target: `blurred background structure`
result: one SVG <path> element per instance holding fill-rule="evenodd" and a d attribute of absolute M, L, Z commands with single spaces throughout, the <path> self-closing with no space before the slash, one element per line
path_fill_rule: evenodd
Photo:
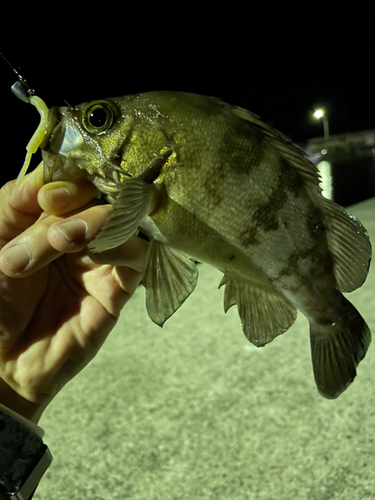
<path fill-rule="evenodd" d="M 328 137 L 314 137 L 299 146 L 308 153 L 310 159 L 318 168 L 323 180 L 322 184 L 324 195 L 345 207 L 373 197 L 375 193 L 375 128 L 370 130 L 332 135 Z"/>

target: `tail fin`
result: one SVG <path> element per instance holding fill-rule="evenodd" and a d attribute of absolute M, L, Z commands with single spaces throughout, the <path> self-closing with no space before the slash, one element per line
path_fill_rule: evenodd
<path fill-rule="evenodd" d="M 354 306 L 341 295 L 341 302 L 339 313 L 339 320 L 326 324 L 310 323 L 310 334 L 312 358 L 315 381 L 320 394 L 325 397 L 331 399 L 337 398 L 350 384 L 356 376 L 356 368 L 365 355 L 371 341 L 371 334 L 367 325 Z"/>

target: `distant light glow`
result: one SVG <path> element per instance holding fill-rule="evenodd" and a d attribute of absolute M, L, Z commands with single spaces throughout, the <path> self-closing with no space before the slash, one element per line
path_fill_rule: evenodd
<path fill-rule="evenodd" d="M 327 154 L 327 149 L 322 149 L 321 152 L 323 155 Z"/>
<path fill-rule="evenodd" d="M 322 118 L 325 114 L 325 110 L 321 108 L 316 110 L 315 111 L 313 115 L 316 119 L 318 119 Z"/>
<path fill-rule="evenodd" d="M 323 161 L 318 163 L 317 167 L 322 179 L 320 183 L 322 190 L 322 195 L 329 199 L 333 199 L 333 191 L 332 168 L 332 164 L 327 161 Z"/>

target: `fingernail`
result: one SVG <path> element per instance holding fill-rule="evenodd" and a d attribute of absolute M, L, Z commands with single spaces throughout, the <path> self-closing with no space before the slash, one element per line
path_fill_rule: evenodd
<path fill-rule="evenodd" d="M 66 207 L 70 203 L 71 199 L 71 195 L 67 188 L 63 187 L 56 188 L 50 189 L 45 192 L 45 196 L 49 204 L 54 208 L 58 209 L 62 209 Z"/>
<path fill-rule="evenodd" d="M 72 220 L 53 225 L 53 229 L 58 230 L 70 243 L 81 238 L 86 234 L 88 227 L 86 223 L 83 220 L 78 219 Z"/>
<path fill-rule="evenodd" d="M 19 243 L 5 250 L 1 255 L 1 260 L 5 265 L 8 270 L 15 274 L 25 270 L 31 260 L 31 253 L 29 249 L 25 244 Z"/>

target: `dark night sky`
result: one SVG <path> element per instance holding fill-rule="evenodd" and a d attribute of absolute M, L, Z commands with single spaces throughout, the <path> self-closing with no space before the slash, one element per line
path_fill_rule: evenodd
<path fill-rule="evenodd" d="M 237 2 L 227 2 L 226 7 L 209 7 L 207 3 L 153 3 L 151 9 L 148 3 L 102 2 L 100 8 L 83 2 L 51 2 L 35 1 L 23 10 L 16 1 L 13 6 L 1 7 L 0 28 L 0 49 L 13 65 L 21 67 L 20 72 L 48 106 L 80 103 L 88 100 L 155 90 L 178 90 L 217 96 L 228 102 L 247 108 L 299 143 L 322 134 L 322 125 L 308 118 L 315 104 L 326 105 L 332 134 L 375 128 L 374 65 L 374 34 L 372 8 L 352 2 L 329 2 L 329 9 L 310 2 L 280 2 L 277 8 L 273 2 Z M 5 62 L 0 61 L 2 96 L 2 152 L 10 163 L 2 169 L 4 179 L 15 177 L 23 160 L 24 149 L 38 122 L 36 109 L 19 101 L 9 91 L 16 78 Z"/>

